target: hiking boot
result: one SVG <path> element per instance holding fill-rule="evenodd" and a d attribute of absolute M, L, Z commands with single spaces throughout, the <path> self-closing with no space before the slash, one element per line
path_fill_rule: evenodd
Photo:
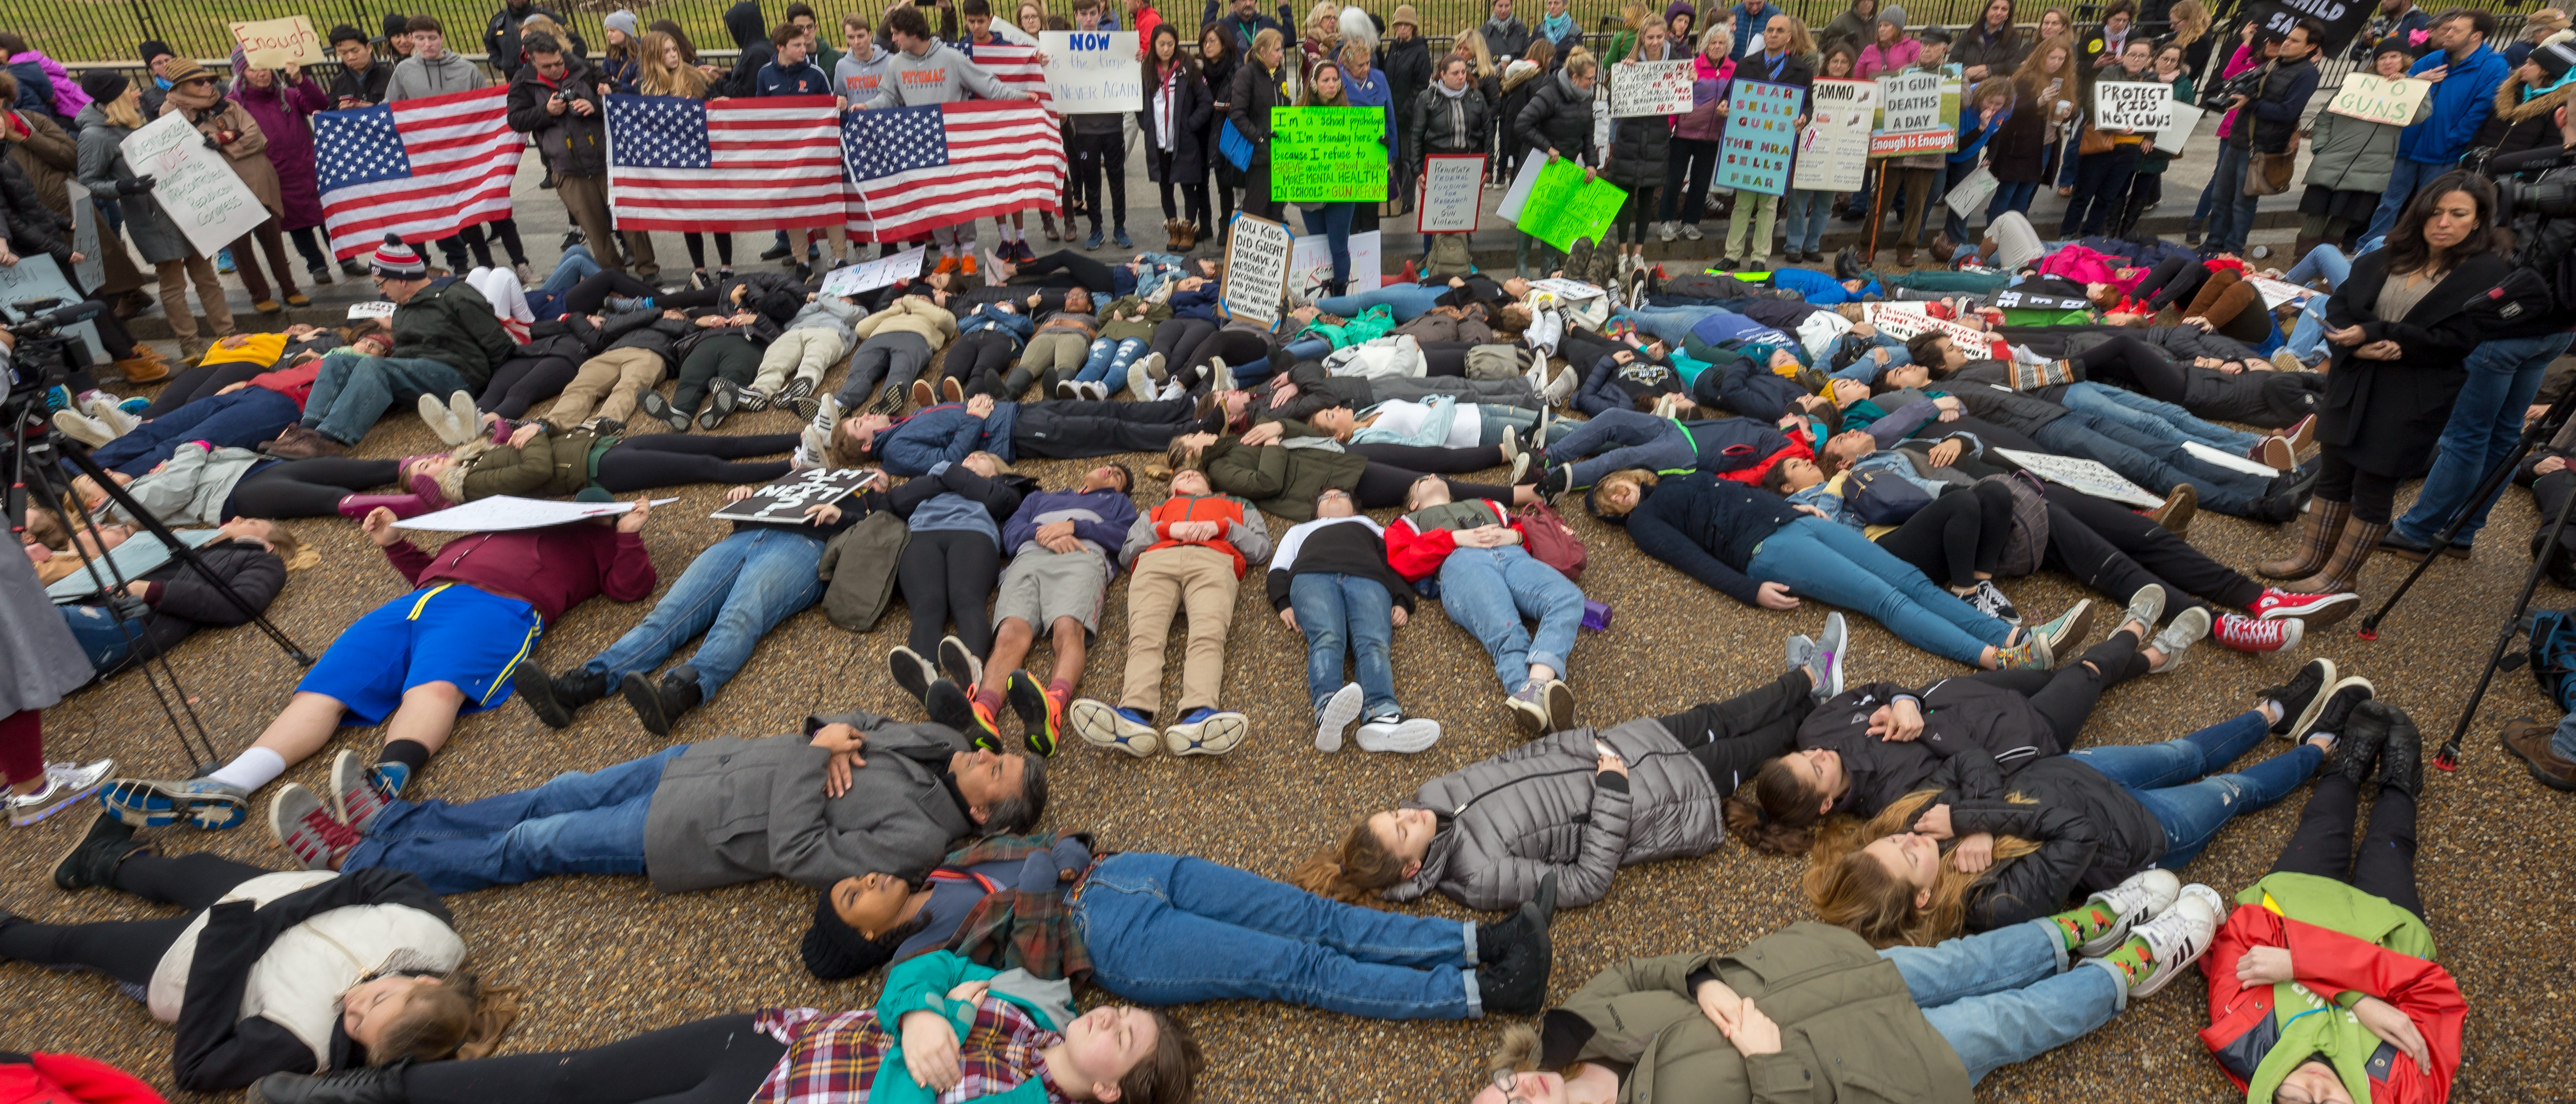
<path fill-rule="evenodd" d="M 1062 727 L 1065 704 L 1026 670 L 1013 670 L 1006 683 L 1004 698 L 1023 723 L 1023 741 L 1031 753 L 1050 758 L 1055 752 Z"/>
<path fill-rule="evenodd" d="M 2267 620 L 2229 611 L 2215 618 L 2210 636 L 2222 646 L 2241 652 L 2271 652 L 2295 647 L 2304 635 L 2304 622 L 2296 618 Z"/>
<path fill-rule="evenodd" d="M 146 845 L 133 839 L 135 829 L 111 815 L 103 813 L 96 817 L 87 832 L 70 848 L 64 852 L 53 869 L 53 883 L 63 891 L 112 886 L 116 869 L 127 856 L 146 849 Z"/>
<path fill-rule="evenodd" d="M 1344 731 L 1359 716 L 1364 704 L 1365 690 L 1356 682 L 1346 684 L 1316 706 L 1317 728 L 1314 738 L 1315 749 L 1328 753 L 1337 752 L 1342 747 Z"/>
<path fill-rule="evenodd" d="M 365 833 L 394 796 L 381 771 L 351 750 L 342 750 L 335 757 L 330 773 L 330 793 L 333 815 L 340 822 L 361 833 Z"/>
<path fill-rule="evenodd" d="M 2197 491 L 2190 483 L 2184 483 L 2173 486 L 2162 505 L 2145 514 L 2170 533 L 2184 536 L 2197 513 Z"/>
<path fill-rule="evenodd" d="M 1551 712 L 1546 700 L 1547 690 L 1543 684 L 1532 680 L 1507 697 L 1505 704 L 1510 709 L 1525 738 L 1535 738 L 1549 733 Z"/>
<path fill-rule="evenodd" d="M 2176 668 L 2190 645 L 2207 636 L 2212 623 L 2209 608 L 2202 606 L 2193 606 L 2178 614 L 2148 642 L 2147 647 L 2163 652 L 2165 659 L 2147 669 L 2150 674 L 2168 673 Z"/>
<path fill-rule="evenodd" d="M 2359 703 L 2354 709 L 2345 731 L 2339 733 L 2335 747 L 2320 767 L 2320 775 L 2330 772 L 2341 774 L 2356 786 L 2371 778 L 2390 736 L 2394 710 L 2384 703 L 2373 700 Z"/>
<path fill-rule="evenodd" d="M 981 659 L 974 655 L 958 637 L 949 635 L 943 637 L 938 646 L 938 667 L 943 676 L 961 686 L 976 686 L 981 684 L 983 669 Z"/>
<path fill-rule="evenodd" d="M 1248 735 L 1249 724 L 1246 715 L 1236 711 L 1199 707 L 1185 714 L 1180 723 L 1164 730 L 1163 741 L 1175 756 L 1223 755 L 1238 747 Z"/>
<path fill-rule="evenodd" d="M 2008 598 L 1989 580 L 1979 580 L 1967 595 L 1960 596 L 1973 608 L 1985 615 L 2018 627 L 2023 619 Z"/>
<path fill-rule="evenodd" d="M 2132 1000 L 2154 994 L 2181 974 L 2207 950 L 2226 911 L 2224 900 L 2210 887 L 2196 883 L 2184 886 L 2173 905 L 2132 931 L 2135 939 L 2144 942 L 2143 969 L 2136 974 L 2121 970 Z M 2088 960 L 2116 969 L 2113 958 Z"/>
<path fill-rule="evenodd" d="M 2563 791 L 2576 791 L 2576 763 L 2560 757 L 2552 749 L 2555 727 L 2526 717 L 2511 721 L 2499 735 L 2505 749 L 2524 761 L 2532 776 L 2546 786 Z"/>
<path fill-rule="evenodd" d="M 407 1059 L 387 1065 L 358 1067 L 317 1075 L 277 1073 L 261 1077 L 248 1091 L 245 1104 L 405 1104 L 404 1075 L 411 1062 Z"/>
<path fill-rule="evenodd" d="M 138 828 L 160 828 L 182 823 L 205 830 L 233 829 L 246 820 L 249 812 L 248 790 L 203 778 L 180 781 L 140 779 L 122 779 L 109 783 L 101 794 L 101 801 L 110 814 L 126 825 Z"/>
<path fill-rule="evenodd" d="M 2183 886 L 2177 876 L 2166 870 L 2151 868 L 2132 876 L 2112 888 L 2094 893 L 2086 899 L 2088 903 L 2100 903 L 2113 917 L 2111 927 L 2102 934 L 2079 945 L 2076 954 L 2084 958 L 2099 958 L 2125 943 L 2132 929 L 2171 908 L 2179 898 Z"/>
<path fill-rule="evenodd" d="M 691 420 L 691 413 L 679 409 L 656 390 L 647 389 L 638 394 L 637 407 L 647 416 L 663 422 L 675 432 L 686 432 Z"/>
<path fill-rule="evenodd" d="M 1356 732 L 1356 742 L 1362 751 L 1411 754 L 1426 750 L 1439 740 L 1443 730 L 1437 721 L 1425 718 L 1405 718 L 1398 714 L 1389 714 L 1363 723 Z"/>
<path fill-rule="evenodd" d="M 701 703 L 702 693 L 694 667 L 685 664 L 665 672 L 656 683 L 649 672 L 641 671 L 628 672 L 621 681 L 620 690 L 646 730 L 658 737 L 668 737 L 677 718 Z"/>
<path fill-rule="evenodd" d="M 889 651 L 887 659 L 891 675 L 900 688 L 917 701 L 925 701 L 930 683 L 939 676 L 932 664 L 907 646 L 899 645 Z"/>
<path fill-rule="evenodd" d="M 2321 707 L 2323 688 L 2336 683 L 2336 667 L 2330 659 L 2318 658 L 2308 662 L 2288 682 L 2267 688 L 2257 693 L 2257 700 L 2269 700 L 2281 707 L 2282 715 L 2269 729 L 2274 734 L 2287 738 L 2288 734 L 2312 718 L 2312 714 Z"/>
<path fill-rule="evenodd" d="M 2322 704 L 2314 707 L 2313 713 L 2303 714 L 2301 724 L 2292 731 L 2290 738 L 2295 741 L 2303 741 L 2316 734 L 2330 734 L 2340 737 L 2358 705 L 2374 697 L 2375 689 L 2368 679 L 2351 675 L 2335 683 L 2322 695 Z"/>
<path fill-rule="evenodd" d="M 549 676 L 532 663 L 521 666 L 513 678 L 513 688 L 542 722 L 550 728 L 561 729 L 570 726 L 578 709 L 605 696 L 609 687 L 606 675 L 577 667 L 558 676 Z"/>
<path fill-rule="evenodd" d="M 334 817 L 321 799 L 301 783 L 287 783 L 277 791 L 267 817 L 275 840 L 306 870 L 334 870 L 361 838 L 357 832 Z"/>
<path fill-rule="evenodd" d="M 2292 592 L 2273 587 L 2266 587 L 2251 608 L 2258 617 L 2267 620 L 2294 618 L 2320 628 L 2337 623 L 2359 609 L 2360 597 L 2355 591 L 2312 594 Z"/>
<path fill-rule="evenodd" d="M 1067 711 L 1069 723 L 1076 735 L 1094 746 L 1119 750 L 1137 758 L 1151 757 L 1163 748 L 1162 735 L 1142 713 L 1131 709 L 1114 707 L 1095 699 L 1077 699 Z"/>

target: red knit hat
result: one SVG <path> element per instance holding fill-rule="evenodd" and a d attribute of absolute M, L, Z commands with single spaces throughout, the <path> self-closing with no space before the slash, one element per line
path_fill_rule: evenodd
<path fill-rule="evenodd" d="M 420 279 L 427 275 L 426 263 L 417 251 L 404 243 L 395 235 L 387 234 L 383 245 L 379 246 L 369 259 L 370 275 L 392 279 Z"/>

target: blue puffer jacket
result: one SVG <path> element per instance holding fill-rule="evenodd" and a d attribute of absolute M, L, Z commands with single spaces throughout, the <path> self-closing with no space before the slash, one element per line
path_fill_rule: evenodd
<path fill-rule="evenodd" d="M 1034 329 L 1034 322 L 1026 314 L 1013 310 L 1006 310 L 1002 304 L 988 303 L 978 307 L 958 323 L 959 336 L 984 331 L 1000 333 L 1011 338 L 1015 348 L 1024 348 Z"/>
<path fill-rule="evenodd" d="M 1001 402 L 991 415 L 980 419 L 968 413 L 961 404 L 943 404 L 927 408 L 879 433 L 873 449 L 888 473 L 908 477 L 928 475 L 940 463 L 958 463 L 974 451 L 989 451 L 1007 461 L 1013 460 L 1012 439 L 1019 407 L 1017 403 Z"/>
<path fill-rule="evenodd" d="M 2492 113 L 2496 91 L 2511 71 L 2502 56 L 2483 44 L 2465 60 L 2451 67 L 2444 80 L 2432 86 L 2430 112 L 2423 122 L 2404 128 L 2399 137 L 2398 155 L 2405 160 L 2429 164 L 2447 164 L 2457 160 Z M 2410 72 L 2417 75 L 2450 63 L 2448 53 L 2436 51 L 2418 60 Z"/>

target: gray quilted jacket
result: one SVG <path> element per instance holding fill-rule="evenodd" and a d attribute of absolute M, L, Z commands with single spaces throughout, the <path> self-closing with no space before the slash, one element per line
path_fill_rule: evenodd
<path fill-rule="evenodd" d="M 1619 865 L 1709 853 L 1724 839 L 1719 795 L 1705 771 L 1655 718 L 1642 718 L 1604 729 L 1581 728 L 1558 733 L 1426 782 L 1410 806 L 1430 809 L 1447 817 L 1416 876 L 1385 891 L 1388 900 L 1409 901 L 1437 888 L 1471 910 L 1511 910 L 1535 895 L 1539 882 L 1550 872 L 1559 875 L 1559 904 L 1568 908 L 1590 904 L 1605 896 Z M 1597 739 L 1629 763 L 1629 793 L 1596 787 Z"/>

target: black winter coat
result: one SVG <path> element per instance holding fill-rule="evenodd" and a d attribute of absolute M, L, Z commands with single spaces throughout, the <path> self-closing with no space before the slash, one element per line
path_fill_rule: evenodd
<path fill-rule="evenodd" d="M 1418 37 L 1402 42 L 1388 41 L 1381 50 L 1376 67 L 1386 72 L 1394 104 L 1410 104 L 1435 78 L 1432 56 L 1426 39 Z M 1400 112 L 1396 125 L 1401 129 L 1405 122 Z"/>
<path fill-rule="evenodd" d="M 283 587 L 285 571 L 283 560 L 274 552 L 247 541 L 224 539 L 197 548 L 196 556 L 211 572 L 213 580 L 182 561 L 173 561 L 140 577 L 153 585 L 145 601 L 149 608 L 139 627 L 139 645 L 115 667 L 100 672 L 102 677 L 166 651 L 202 627 L 223 627 L 245 623 L 247 618 L 217 590 L 226 583 L 254 613 L 266 610 Z"/>
<path fill-rule="evenodd" d="M 2397 323 L 2380 322 L 2372 309 L 2387 279 L 2388 251 L 2378 249 L 2355 260 L 2351 273 L 2326 304 L 2326 323 L 2333 330 L 2359 325 L 2366 335 L 2358 346 L 2331 346 L 2335 360 L 2329 371 L 2316 440 L 2364 472 L 2390 478 L 2410 478 L 2424 470 L 2466 377 L 2462 365 L 2479 340 L 2477 323 L 2470 311 L 2510 270 L 2509 262 L 2496 254 L 2482 254 L 2457 266 Z M 2352 355 L 2354 350 L 2381 339 L 2395 340 L 2402 350 L 2397 360 L 2368 360 Z"/>
<path fill-rule="evenodd" d="M 2009 116 L 1987 143 L 1988 165 L 1998 181 L 2014 183 L 2042 182 L 2048 134 L 2052 125 L 2042 104 L 2021 97 L 2016 86 L 2016 99 Z"/>
<path fill-rule="evenodd" d="M 1490 112 L 1485 98 L 1471 86 L 1454 99 L 1435 88 L 1424 88 L 1409 101 L 1400 132 L 1404 160 L 1412 172 L 1420 172 L 1425 154 L 1483 154 L 1490 129 Z"/>
<path fill-rule="evenodd" d="M 495 69 L 506 77 L 514 75 L 521 66 L 520 28 L 527 18 L 542 14 L 571 32 L 571 24 L 560 13 L 542 7 L 506 5 L 488 21 L 482 42 L 488 58 Z M 577 33 L 573 33 L 567 51 L 567 60 L 587 55 L 586 44 Z"/>
<path fill-rule="evenodd" d="M 507 87 L 507 120 L 512 129 L 531 135 L 545 162 L 554 174 L 582 177 L 604 177 L 607 172 L 606 106 L 596 90 L 601 78 L 587 61 L 565 54 L 566 72 L 558 82 L 545 79 L 533 63 L 519 68 Z M 551 114 L 546 107 L 559 91 L 571 93 L 576 101 L 590 104 L 593 112 L 585 117 L 569 102 L 561 115 Z"/>
<path fill-rule="evenodd" d="M 2035 761 L 2011 775 L 2010 794 L 2029 800 L 2017 803 L 2003 798 L 1968 798 L 1946 789 L 1939 801 L 1951 802 L 1951 830 L 1960 836 L 1982 831 L 2021 837 L 2041 845 L 2039 850 L 1993 867 L 1971 887 L 1966 927 L 1970 931 L 1986 931 L 2048 915 L 2065 907 L 2069 897 L 2109 888 L 2157 863 L 2166 853 L 2166 839 L 2161 822 L 2133 794 L 2079 758 L 2059 757 Z"/>
<path fill-rule="evenodd" d="M 2538 96 L 2527 96 L 2528 89 L 2519 72 L 2514 72 L 2499 86 L 2494 99 L 2495 109 L 2470 142 L 2471 147 L 2487 149 L 2491 157 L 2501 157 L 2547 145 L 2555 148 L 2560 145 L 2560 132 L 2555 121 L 2555 111 L 2568 102 L 2576 86 L 2562 87 Z"/>
<path fill-rule="evenodd" d="M 1279 70 L 1267 69 L 1256 60 L 1248 60 L 1237 69 L 1228 101 L 1231 105 L 1227 114 L 1239 133 L 1254 144 L 1254 151 L 1248 167 L 1266 167 L 1270 160 L 1270 112 L 1273 107 L 1291 106 L 1281 93 Z"/>
<path fill-rule="evenodd" d="M 71 269 L 71 248 L 66 236 L 70 226 L 43 204 L 31 179 L 11 160 L 0 158 L 0 227 L 4 227 L 9 248 L 20 256 L 51 255 L 67 274 Z"/>
<path fill-rule="evenodd" d="M 1817 708 L 1800 728 L 1796 746 L 1802 750 L 1833 750 L 1839 754 L 1851 785 L 1833 811 L 1871 817 L 1907 794 L 1922 789 L 1951 789 L 1962 799 L 2002 799 L 2008 786 L 2018 791 L 2025 766 L 2063 754 L 2052 727 L 2023 694 L 1972 677 L 1943 679 L 1917 691 L 1892 683 L 1873 683 L 1850 688 Z M 1900 695 L 1915 697 L 1925 722 L 1917 740 L 1894 743 L 1868 733 L 1871 714 Z"/>
<path fill-rule="evenodd" d="M 1631 190 L 1661 186 L 1666 173 L 1669 156 L 1670 127 L 1664 116 L 1651 115 L 1620 118 L 1615 120 L 1602 174 L 1618 186 Z"/>
<path fill-rule="evenodd" d="M 2068 414 L 2068 408 L 2043 398 L 2010 390 L 2002 385 L 2004 370 L 2001 362 L 1990 360 L 1970 361 L 1940 386 L 1941 392 L 1958 397 L 1970 415 L 2004 426 L 2025 435 L 2035 434 L 2043 426 Z"/>
<path fill-rule="evenodd" d="M 1593 142 L 1592 95 L 1575 90 L 1561 72 L 1531 79 L 1534 88 L 1527 103 L 1512 122 L 1512 147 L 1542 155 L 1552 147 L 1561 155 L 1588 165 L 1599 165 L 1599 153 Z"/>
<path fill-rule="evenodd" d="M 1171 167 L 1168 182 L 1158 157 L 1146 157 L 1149 179 L 1157 182 L 1204 183 L 1208 168 L 1208 144 L 1214 117 L 1213 100 L 1208 87 L 1195 69 L 1184 67 L 1172 80 L 1174 130 Z M 1159 83 L 1148 70 L 1144 108 L 1136 114 L 1145 149 L 1152 152 L 1163 149 L 1154 99 L 1160 94 Z"/>

